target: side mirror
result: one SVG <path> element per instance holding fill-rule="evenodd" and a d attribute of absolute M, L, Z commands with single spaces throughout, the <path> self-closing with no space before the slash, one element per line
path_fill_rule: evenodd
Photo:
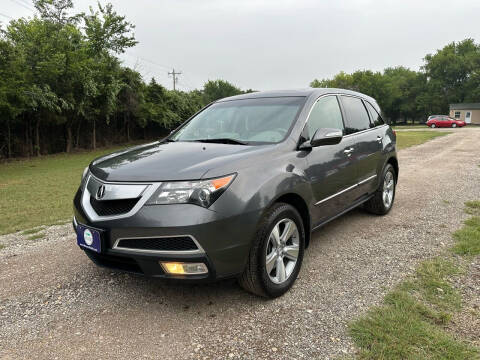
<path fill-rule="evenodd" d="M 310 141 L 310 146 L 315 147 L 326 145 L 331 145 L 338 144 L 342 140 L 343 134 L 341 130 L 330 128 L 321 128 L 316 131 Z"/>

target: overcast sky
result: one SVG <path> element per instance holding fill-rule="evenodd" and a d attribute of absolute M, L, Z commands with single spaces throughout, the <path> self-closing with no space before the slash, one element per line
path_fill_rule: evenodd
<path fill-rule="evenodd" d="M 340 71 L 350 72 L 361 69 L 381 70 L 387 67 L 402 65 L 418 71 L 423 57 L 450 42 L 470 37 L 480 43 L 480 28 L 479 24 L 480 0 L 451 1 L 439 0 L 247 0 L 110 0 L 116 10 L 136 25 L 135 34 L 139 44 L 121 57 L 126 65 L 137 68 L 147 80 L 152 77 L 170 89 L 173 83 L 166 73 L 173 68 L 184 73 L 179 76 L 179 88 L 185 90 L 199 88 L 209 79 L 225 79 L 244 89 L 251 88 L 258 90 L 307 87 L 311 80 L 331 77 Z M 4 15 L 12 17 L 32 16 L 33 12 L 27 8 L 31 0 L 0 0 L 0 21 L 9 21 Z M 86 11 L 90 5 L 96 5 L 95 0 L 74 0 L 77 11 Z"/>

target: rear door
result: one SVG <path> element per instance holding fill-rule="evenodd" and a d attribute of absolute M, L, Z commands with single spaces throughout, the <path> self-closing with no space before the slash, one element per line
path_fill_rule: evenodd
<path fill-rule="evenodd" d="M 350 156 L 353 145 L 353 137 L 344 137 L 339 144 L 322 146 L 312 148 L 306 156 L 307 166 L 305 172 L 311 185 L 314 196 L 314 203 L 312 215 L 314 225 L 324 221 L 341 211 L 352 201 L 350 188 L 355 184 L 355 170 Z M 319 98 L 312 108 L 302 134 L 303 139 L 311 139 L 316 131 L 321 128 L 333 128 L 341 130 L 345 135 L 345 129 L 343 117 L 337 96 L 333 95 L 328 95 Z"/>
<path fill-rule="evenodd" d="M 442 116 L 438 118 L 439 122 L 438 123 L 439 125 L 437 126 L 442 127 L 447 127 L 448 125 L 447 121 L 446 121 L 447 119 L 443 116 Z"/>
<path fill-rule="evenodd" d="M 374 123 L 370 121 L 370 117 L 366 107 L 366 103 L 361 99 L 357 97 L 343 95 L 340 99 L 346 114 L 346 122 L 347 136 L 351 137 L 354 141 L 354 150 L 352 154 L 352 160 L 355 164 L 355 175 L 357 187 L 353 188 L 352 195 L 354 201 L 358 200 L 366 194 L 375 190 L 378 165 L 381 158 L 383 136 L 383 132 L 376 127 Z"/>

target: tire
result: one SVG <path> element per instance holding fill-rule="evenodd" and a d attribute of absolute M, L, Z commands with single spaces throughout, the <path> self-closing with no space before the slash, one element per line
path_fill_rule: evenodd
<path fill-rule="evenodd" d="M 395 170 L 391 164 L 387 164 L 384 169 L 382 173 L 381 182 L 378 188 L 371 199 L 364 203 L 364 208 L 369 212 L 373 214 L 380 215 L 385 215 L 390 211 L 393 206 L 394 201 L 395 197 L 396 183 L 396 175 Z M 390 201 L 387 204 L 384 198 L 385 196 L 385 183 L 387 176 L 391 178 L 392 184 L 392 193 L 389 197 Z M 387 175 L 390 173 L 392 175 Z"/>
<path fill-rule="evenodd" d="M 274 298 L 281 296 L 290 289 L 297 277 L 301 267 L 303 259 L 305 244 L 305 231 L 301 217 L 297 210 L 293 206 L 283 203 L 275 203 L 267 212 L 263 217 L 258 228 L 249 253 L 245 270 L 238 280 L 240 285 L 246 290 L 252 293 L 263 297 Z M 298 235 L 295 240 L 295 232 L 290 238 L 287 238 L 287 244 L 293 244 L 293 240 L 298 243 L 298 255 L 294 265 L 290 265 L 293 261 L 286 255 L 278 256 L 278 249 L 272 251 L 271 247 L 274 239 L 273 232 L 276 227 L 281 230 L 283 225 L 283 230 L 287 229 L 287 224 L 293 228 L 291 221 L 296 227 Z M 269 254 L 273 254 L 270 259 L 277 256 L 275 261 L 269 263 L 279 264 L 280 260 L 284 265 L 275 266 L 268 274 L 267 271 L 267 258 Z M 280 276 L 273 278 L 272 274 L 282 273 L 282 271 L 277 269 L 283 269 L 287 273 L 286 269 L 290 269 L 290 273 L 283 282 Z M 275 282 L 276 278 L 280 278 L 279 282 Z M 292 250 L 295 245 L 291 245 Z"/>
<path fill-rule="evenodd" d="M 458 125 L 454 123 L 451 125 L 452 128 L 456 128 L 457 126 Z"/>
<path fill-rule="evenodd" d="M 435 124 L 431 124 L 431 128 L 435 128 L 437 126 Z"/>

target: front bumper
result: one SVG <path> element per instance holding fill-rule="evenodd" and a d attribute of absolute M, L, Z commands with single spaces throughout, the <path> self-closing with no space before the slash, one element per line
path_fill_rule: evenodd
<path fill-rule="evenodd" d="M 153 277 L 182 279 L 187 280 L 214 280 L 222 278 L 236 276 L 243 271 L 254 235 L 257 223 L 261 215 L 260 211 L 252 212 L 230 217 L 225 217 L 214 211 L 193 204 L 158 205 L 144 206 L 133 215 L 126 218 L 95 221 L 91 221 L 83 209 L 81 203 L 81 194 L 79 189 L 74 201 L 74 229 L 78 223 L 102 230 L 102 250 L 101 254 L 82 248 L 92 261 L 101 266 L 135 273 Z M 199 246 L 199 251 L 145 251 L 121 249 L 114 247 L 118 239 L 135 239 L 174 236 L 191 236 Z M 162 268 L 159 261 L 191 262 L 203 263 L 208 267 L 208 273 L 199 275 L 169 275 Z"/>

